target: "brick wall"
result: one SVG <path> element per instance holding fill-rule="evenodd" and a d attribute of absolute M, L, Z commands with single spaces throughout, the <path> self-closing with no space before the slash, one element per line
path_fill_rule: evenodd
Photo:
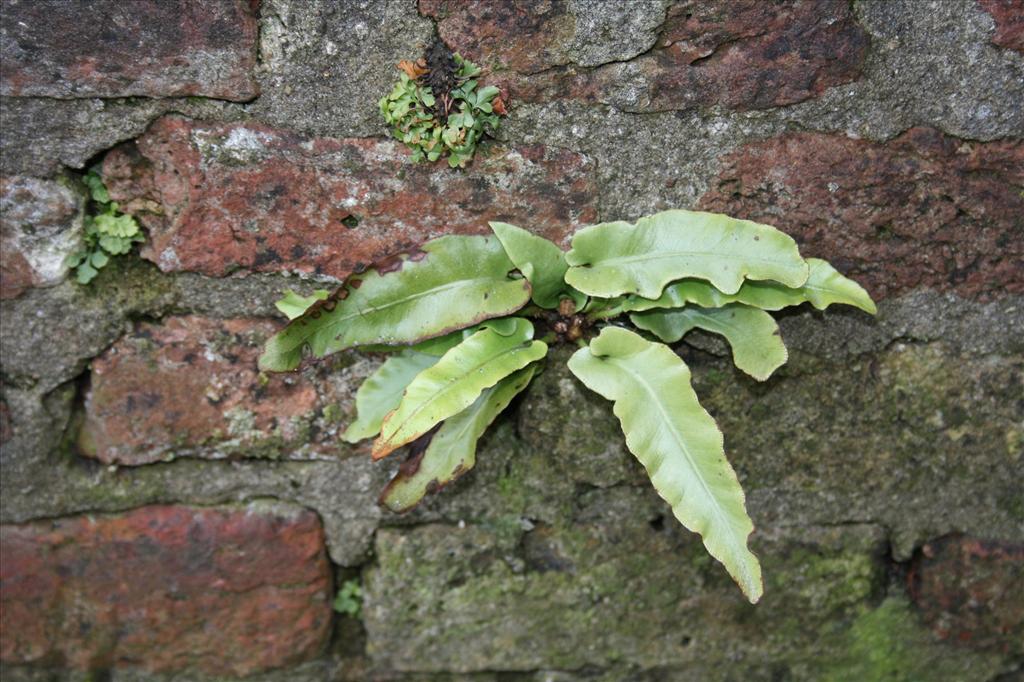
<path fill-rule="evenodd" d="M 0 15 L 0 343 L 0 551 L 0 653 L 5 679 L 497 680 L 1006 680 L 1024 671 L 1024 346 L 1024 7 L 1019 0 L 633 0 L 369 0 L 161 0 L 70 2 L 3 0 Z M 776 379 L 758 386 L 737 374 L 714 343 L 680 344 L 702 398 L 721 425 L 757 528 L 751 540 L 769 576 L 763 603 L 750 607 L 690 533 L 676 526 L 627 451 L 610 410 L 554 363 L 482 442 L 477 469 L 406 516 L 378 508 L 375 497 L 395 467 L 337 438 L 353 416 L 354 390 L 381 357 L 349 351 L 290 375 L 262 377 L 254 365 L 261 343 L 283 323 L 271 304 L 288 288 L 309 291 L 439 234 L 485 234 L 488 219 L 515 223 L 563 244 L 581 226 L 675 207 L 712 210 L 774 224 L 866 286 L 880 305 L 875 319 L 854 311 L 793 311 L 779 320 L 792 357 Z M 436 37 L 485 67 L 510 101 L 501 132 L 464 171 L 412 163 L 405 147 L 386 137 L 375 104 L 395 79 L 398 60 L 417 58 Z M 65 259 L 81 241 L 85 198 L 80 174 L 95 163 L 119 205 L 138 217 L 148 236 L 140 252 L 115 261 L 87 288 L 69 279 Z M 333 595 L 349 580 L 362 585 L 364 604 L 358 616 L 332 610 Z"/>

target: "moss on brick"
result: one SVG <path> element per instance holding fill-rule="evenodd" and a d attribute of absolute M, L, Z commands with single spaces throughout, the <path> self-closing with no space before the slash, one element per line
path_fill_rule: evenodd
<path fill-rule="evenodd" d="M 849 682 L 853 680 L 871 680 L 875 682 L 918 682 L 925 680 L 936 682 L 958 682 L 969 679 L 984 680 L 993 677 L 999 670 L 998 657 L 943 646 L 919 623 L 907 600 L 903 596 L 888 597 L 876 608 L 865 613 L 856 619 L 845 635 L 843 653 L 837 660 L 825 663 L 820 669 L 821 678 L 827 682 Z"/>

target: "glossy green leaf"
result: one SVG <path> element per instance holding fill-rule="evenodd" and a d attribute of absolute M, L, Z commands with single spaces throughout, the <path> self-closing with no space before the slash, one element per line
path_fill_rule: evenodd
<path fill-rule="evenodd" d="M 665 342 L 674 343 L 695 327 L 724 336 L 731 345 L 734 363 L 737 367 L 759 381 L 764 381 L 779 367 L 787 361 L 788 354 L 776 322 L 770 314 L 760 309 L 740 304 L 731 304 L 718 308 L 687 307 L 680 310 L 656 310 L 630 314 L 630 319 L 637 327 L 651 332 Z"/>
<path fill-rule="evenodd" d="M 723 293 L 736 293 L 745 279 L 774 280 L 791 287 L 801 287 L 808 278 L 808 266 L 800 256 L 795 240 L 770 226 L 717 214 L 679 210 L 670 210 L 639 219 L 635 225 L 620 221 L 590 226 L 576 233 L 566 259 L 569 266 L 565 279 L 571 286 L 588 295 L 606 298 L 633 293 L 652 299 L 659 297 L 668 282 L 687 277 L 694 277 L 707 280 Z"/>
<path fill-rule="evenodd" d="M 554 309 L 558 307 L 561 296 L 570 294 L 570 289 L 563 279 L 568 266 L 565 261 L 565 253 L 554 243 L 511 224 L 499 222 L 489 222 L 490 226 L 500 241 L 510 259 L 531 284 L 532 290 L 532 301 L 540 307 Z"/>
<path fill-rule="evenodd" d="M 393 262 L 393 267 L 372 270 L 363 275 L 351 277 L 329 300 L 319 302 L 268 341 L 259 363 L 261 370 L 288 371 L 299 365 L 304 347 L 308 346 L 314 356 L 320 357 L 354 346 L 376 344 L 391 345 L 412 344 L 518 310 L 530 299 L 530 288 L 527 280 L 510 278 L 509 273 L 515 268 L 495 237 L 446 236 L 426 243 L 419 254 Z"/>
<path fill-rule="evenodd" d="M 385 416 L 397 407 L 402 393 L 419 373 L 436 364 L 439 357 L 482 329 L 489 329 L 504 336 L 510 336 L 517 331 L 517 319 L 513 317 L 501 317 L 473 327 L 425 341 L 410 347 L 380 346 L 366 346 L 359 349 L 387 352 L 399 351 L 398 355 L 393 355 L 360 385 L 355 394 L 356 421 L 351 424 L 341 437 L 349 442 L 355 442 L 378 434 Z"/>
<path fill-rule="evenodd" d="M 689 529 L 700 534 L 709 553 L 723 564 L 751 602 L 759 600 L 763 590 L 759 561 L 747 546 L 747 539 L 754 527 L 746 512 L 744 496 L 735 473 L 725 457 L 722 436 L 711 416 L 701 407 L 691 386 L 689 369 L 667 346 L 647 341 L 635 333 L 616 327 L 607 327 L 586 347 L 576 352 L 569 361 L 569 368 L 587 387 L 614 402 L 614 412 L 621 422 L 627 445 L 645 467 L 657 491 L 670 505 L 676 518 Z"/>
<path fill-rule="evenodd" d="M 856 282 L 842 275 L 825 260 L 812 258 L 807 260 L 810 268 L 809 281 L 799 289 L 808 301 L 817 309 L 822 310 L 834 303 L 843 304 L 854 306 L 868 313 L 873 314 L 877 312 L 876 305 L 865 290 Z"/>
<path fill-rule="evenodd" d="M 287 316 L 289 320 L 295 319 L 303 314 L 318 300 L 326 300 L 330 294 L 330 291 L 318 289 L 313 292 L 310 296 L 303 296 L 291 290 L 286 290 L 284 296 L 273 304 L 277 309 Z"/>
<path fill-rule="evenodd" d="M 721 307 L 730 303 L 741 303 L 766 310 L 776 310 L 809 302 L 819 311 L 835 303 L 850 305 L 872 314 L 876 313 L 876 306 L 867 293 L 860 285 L 837 272 L 826 260 L 808 258 L 809 274 L 807 282 L 799 288 L 790 288 L 773 281 L 745 281 L 736 294 L 723 294 L 706 281 L 693 279 L 682 280 L 668 285 L 657 299 L 652 300 L 634 296 L 628 297 L 618 308 L 622 312 L 647 310 L 657 308 L 674 308 L 693 303 L 706 308 Z"/>
<path fill-rule="evenodd" d="M 383 418 L 400 404 L 404 390 L 419 373 L 435 364 L 439 357 L 407 350 L 389 358 L 362 383 L 356 394 L 357 419 L 346 430 L 341 437 L 351 444 L 379 434 Z"/>
<path fill-rule="evenodd" d="M 462 342 L 467 336 L 467 332 L 471 332 L 472 329 L 460 330 L 438 337 L 421 342 L 411 347 L 415 351 L 436 357 L 441 357 L 452 348 Z M 395 347 L 382 347 L 380 349 L 372 348 L 373 350 L 392 351 Z"/>
<path fill-rule="evenodd" d="M 476 332 L 483 328 L 490 328 L 498 333 L 506 336 L 514 334 L 518 327 L 517 318 L 511 317 L 495 318 L 474 326 L 458 330 L 442 336 L 426 340 L 411 346 L 369 345 L 359 347 L 360 351 L 373 352 L 396 352 L 404 350 L 410 350 L 438 357 L 442 356 L 448 351 Z"/>
<path fill-rule="evenodd" d="M 427 432 L 437 424 L 469 407 L 485 389 L 491 387 L 510 374 L 543 357 L 548 347 L 541 341 L 532 341 L 533 327 L 529 321 L 517 317 L 515 334 L 503 335 L 490 328 L 481 329 L 446 353 L 436 364 L 418 375 L 407 388 L 398 407 L 384 419 L 380 435 L 373 445 L 373 458 L 378 459 Z"/>
<path fill-rule="evenodd" d="M 445 420 L 426 448 L 404 463 L 381 495 L 380 502 L 393 511 L 402 512 L 411 509 L 428 493 L 434 492 L 470 470 L 475 464 L 477 441 L 491 423 L 528 384 L 535 374 L 535 363 L 505 378 L 495 385 L 483 391 L 473 404 L 461 412 Z"/>

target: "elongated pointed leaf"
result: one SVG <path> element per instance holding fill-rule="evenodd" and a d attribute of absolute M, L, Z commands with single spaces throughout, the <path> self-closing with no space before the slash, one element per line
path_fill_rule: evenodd
<path fill-rule="evenodd" d="M 546 343 L 532 340 L 533 326 L 528 320 L 517 318 L 517 331 L 510 335 L 503 335 L 490 328 L 483 328 L 449 351 L 433 366 L 419 374 L 407 388 L 398 407 L 384 419 L 380 435 L 373 445 L 373 458 L 379 459 L 430 430 L 437 424 L 469 407 L 485 389 L 491 387 L 510 374 L 543 357 L 547 351 Z"/>
<path fill-rule="evenodd" d="M 308 346 L 314 356 L 320 357 L 354 346 L 375 344 L 394 345 L 415 343 L 518 310 L 529 300 L 530 288 L 528 281 L 507 276 L 515 268 L 495 237 L 447 236 L 427 242 L 419 253 L 351 278 L 328 300 L 320 301 L 268 341 L 259 362 L 261 370 L 288 371 L 299 365 L 304 347 Z"/>
<path fill-rule="evenodd" d="M 724 456 L 723 438 L 711 416 L 701 407 L 691 386 L 689 370 L 679 357 L 662 344 L 648 342 L 638 335 L 622 328 L 608 327 L 585 348 L 580 349 L 570 359 L 569 368 L 587 387 L 614 402 L 614 411 L 621 423 L 628 447 L 644 465 L 657 491 L 670 505 L 676 518 L 689 529 L 700 534 L 709 553 L 723 564 L 751 602 L 759 600 L 763 590 L 759 561 L 747 548 L 747 539 L 754 527 L 746 512 L 744 496 L 735 473 Z"/>
<path fill-rule="evenodd" d="M 426 494 L 434 492 L 470 470 L 475 464 L 477 441 L 491 423 L 528 384 L 535 374 L 535 363 L 507 377 L 494 386 L 484 390 L 472 405 L 444 422 L 424 451 L 415 455 L 403 465 L 381 495 L 380 502 L 395 512 L 407 511 L 417 504 Z"/>
<path fill-rule="evenodd" d="M 399 405 L 404 390 L 419 373 L 435 364 L 439 357 L 407 350 L 389 358 L 372 374 L 362 383 L 356 394 L 357 419 L 347 428 L 342 437 L 346 442 L 353 443 L 378 434 L 384 417 Z"/>
<path fill-rule="evenodd" d="M 651 332 L 664 341 L 671 343 L 679 340 L 688 332 L 696 327 L 724 336 L 732 347 L 733 359 L 737 367 L 759 381 L 764 381 L 779 367 L 786 362 L 788 355 L 777 324 L 773 317 L 763 310 L 741 304 L 730 304 L 719 308 L 686 307 L 680 310 L 654 310 L 630 315 L 630 319 L 637 327 Z"/>
<path fill-rule="evenodd" d="M 672 210 L 639 219 L 635 225 L 620 221 L 591 226 L 576 233 L 566 259 L 570 267 L 565 278 L 568 283 L 585 294 L 606 298 L 633 293 L 652 299 L 659 297 L 668 282 L 687 277 L 706 279 L 721 291 L 729 294 L 737 292 L 745 279 L 778 281 L 789 287 L 801 287 L 808 278 L 808 266 L 800 256 L 795 240 L 771 226 L 712 213 Z"/>
<path fill-rule="evenodd" d="M 293 320 L 299 317 L 309 309 L 312 305 L 318 301 L 326 300 L 330 294 L 330 291 L 317 289 L 309 296 L 303 296 L 291 290 L 286 290 L 283 297 L 274 304 L 277 309 L 287 316 L 289 320 Z"/>
<path fill-rule="evenodd" d="M 552 309 L 557 308 L 562 295 L 570 296 L 570 287 L 564 282 L 564 276 L 568 266 L 565 260 L 565 253 L 554 243 L 511 224 L 491 221 L 490 226 L 502 244 L 508 256 L 530 283 L 532 288 L 532 301 L 540 307 Z"/>
<path fill-rule="evenodd" d="M 808 262 L 810 269 L 808 281 L 800 290 L 807 300 L 817 309 L 822 310 L 834 303 L 843 304 L 854 306 L 868 313 L 873 314 L 877 312 L 876 305 L 865 290 L 856 282 L 842 275 L 825 260 L 812 258 Z"/>
<path fill-rule="evenodd" d="M 384 417 L 399 406 L 405 389 L 421 371 L 437 363 L 441 356 L 481 329 L 486 328 L 506 336 L 512 335 L 517 330 L 517 318 L 499 318 L 468 329 L 458 331 L 408 347 L 376 346 L 359 347 L 375 352 L 399 352 L 387 360 L 362 383 L 356 394 L 357 418 L 342 435 L 343 440 L 352 443 L 377 435 L 380 431 Z"/>
<path fill-rule="evenodd" d="M 438 357 L 442 356 L 448 351 L 476 332 L 483 328 L 489 328 L 502 335 L 507 336 L 514 334 L 517 329 L 517 318 L 508 317 L 488 320 L 478 325 L 455 331 L 445 335 L 426 340 L 411 346 L 368 345 L 359 347 L 360 351 L 375 352 L 398 352 L 406 349 Z"/>
<path fill-rule="evenodd" d="M 694 279 L 681 280 L 667 285 L 661 296 L 654 300 L 633 296 L 627 298 L 618 308 L 622 311 L 640 311 L 658 308 L 676 308 L 691 303 L 707 308 L 721 307 L 730 303 L 741 303 L 766 310 L 776 310 L 809 302 L 819 311 L 835 303 L 851 305 L 872 314 L 876 314 L 876 306 L 867 293 L 860 285 L 837 272 L 828 262 L 820 259 L 808 258 L 809 276 L 807 282 L 799 288 L 790 288 L 773 281 L 745 281 L 736 294 L 723 294 L 706 281 Z"/>

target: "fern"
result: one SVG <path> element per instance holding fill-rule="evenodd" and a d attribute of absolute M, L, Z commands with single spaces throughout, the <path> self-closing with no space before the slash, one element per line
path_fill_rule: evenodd
<path fill-rule="evenodd" d="M 401 61 L 397 67 L 403 72 L 391 92 L 379 101 L 379 109 L 393 137 L 407 145 L 413 152 L 413 161 L 436 161 L 446 158 L 451 168 L 464 167 L 473 157 L 477 146 L 485 135 L 494 133 L 499 125 L 499 116 L 506 111 L 498 87 L 479 85 L 480 68 L 457 54 L 451 55 L 439 42 L 426 59 L 417 62 Z"/>
<path fill-rule="evenodd" d="M 83 182 L 90 191 L 90 208 L 85 218 L 83 248 L 70 255 L 68 265 L 76 270 L 76 278 L 79 283 L 88 284 L 97 276 L 99 271 L 109 263 L 110 257 L 127 254 L 135 243 L 143 242 L 144 238 L 134 217 L 121 212 L 117 203 L 112 201 L 99 173 L 95 170 L 90 170 L 83 178 Z"/>
<path fill-rule="evenodd" d="M 273 371 L 295 370 L 305 354 L 320 357 L 348 348 L 397 352 L 363 384 L 357 395 L 358 418 L 344 434 L 347 441 L 375 437 L 371 452 L 375 460 L 411 443 L 410 457 L 381 495 L 383 505 L 402 512 L 473 468 L 477 438 L 534 376 L 551 343 L 575 342 L 579 347 L 567 366 L 584 385 L 612 401 L 629 449 L 645 467 L 654 486 L 684 526 L 702 536 L 705 547 L 723 565 L 752 603 L 758 601 L 763 591 L 760 563 L 747 545 L 753 527 L 738 480 L 725 455 L 722 434 L 693 391 L 688 367 L 668 345 L 696 328 L 723 335 L 731 345 L 736 366 L 762 382 L 786 361 L 787 353 L 771 311 L 808 302 L 820 309 L 837 302 L 875 313 L 875 305 L 863 289 L 820 259 L 803 260 L 793 239 L 773 227 L 716 214 L 674 210 L 639 219 L 636 224 L 614 222 L 586 227 L 574 235 L 570 252 L 511 224 L 490 223 L 496 237 L 447 236 L 427 243 L 417 252 L 348 278 L 335 293 L 319 292 L 306 299 L 291 292 L 277 305 L 292 321 L 268 342 L 260 368 Z"/>

